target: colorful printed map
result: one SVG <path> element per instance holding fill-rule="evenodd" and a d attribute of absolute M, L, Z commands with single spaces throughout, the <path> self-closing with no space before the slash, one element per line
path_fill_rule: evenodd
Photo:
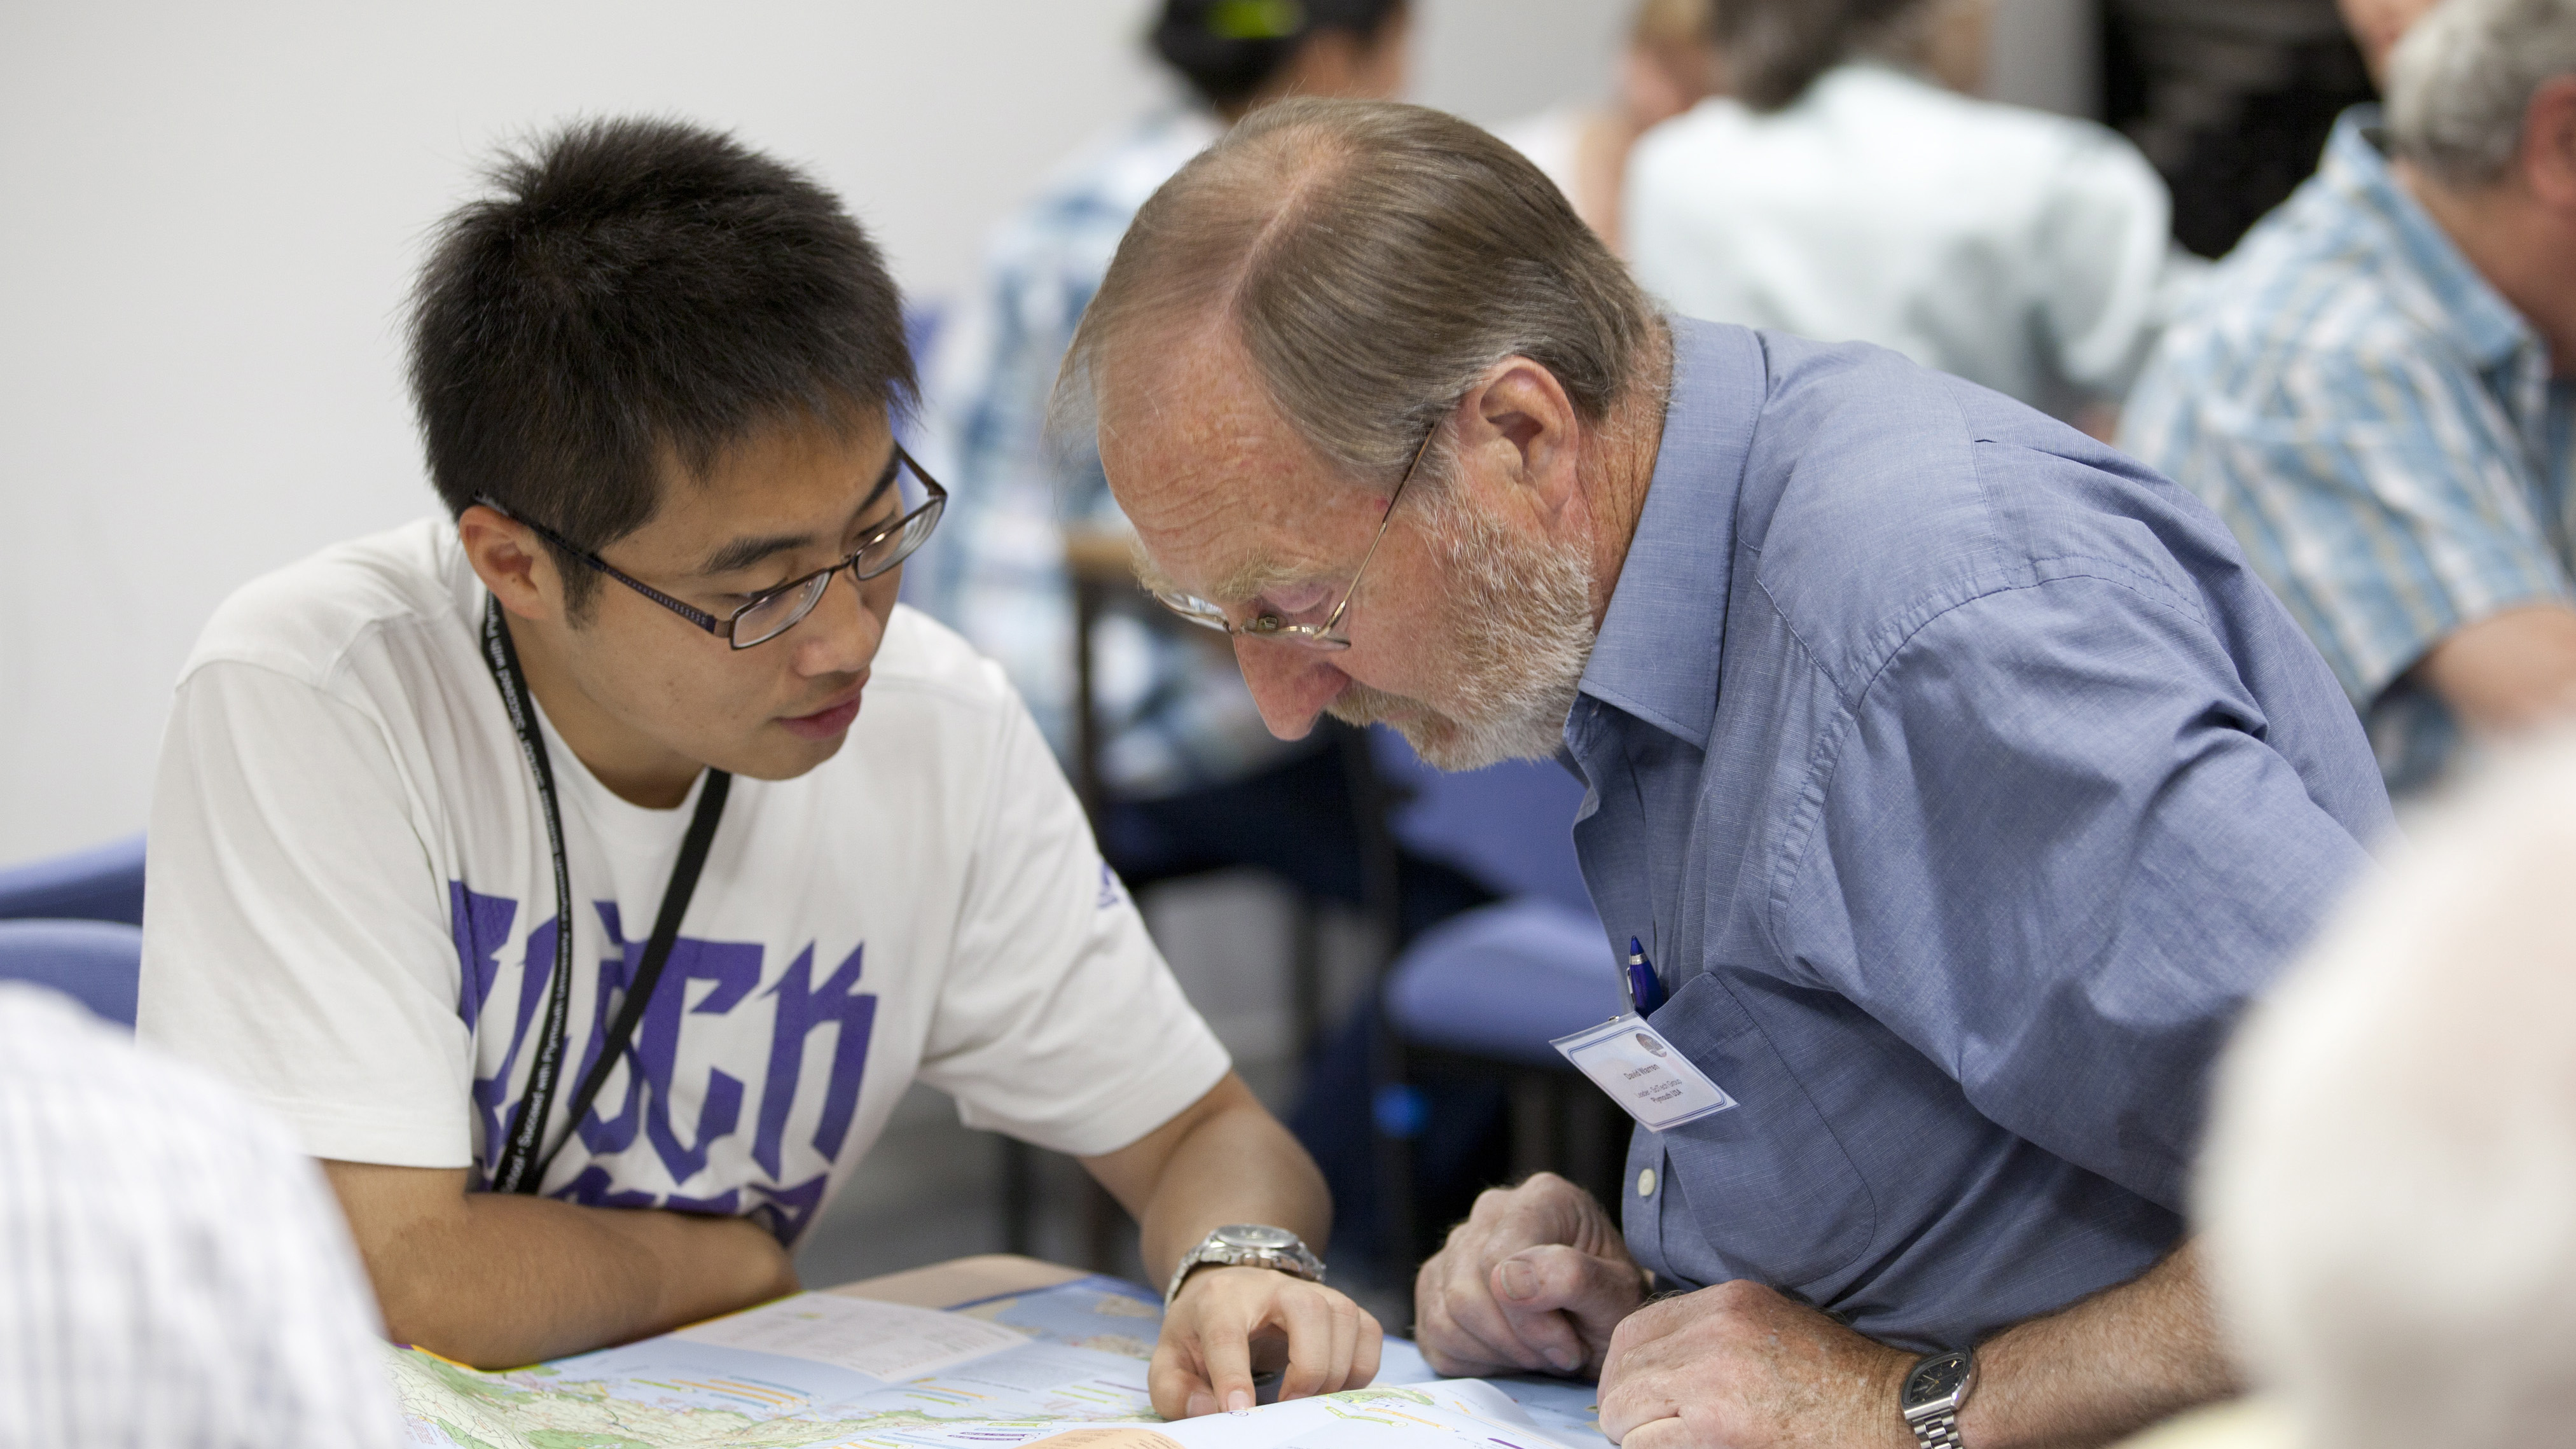
<path fill-rule="evenodd" d="M 987 1449 L 1050 1442 L 1048 1449 L 1309 1449 L 1329 1444 L 1402 1449 L 1594 1449 L 1604 1443 L 1590 1422 L 1589 1385 L 1490 1386 L 1475 1380 L 1386 1385 L 1167 1425 L 1152 1415 L 1144 1374 L 1159 1326 L 1160 1304 L 1146 1290 L 1109 1278 L 1090 1278 L 941 1312 L 809 1292 L 651 1340 L 520 1370 L 484 1374 L 417 1350 L 388 1349 L 392 1378 L 414 1443 L 439 1449 Z M 1387 1367 L 1424 1373 L 1417 1355 L 1396 1351 Z"/>

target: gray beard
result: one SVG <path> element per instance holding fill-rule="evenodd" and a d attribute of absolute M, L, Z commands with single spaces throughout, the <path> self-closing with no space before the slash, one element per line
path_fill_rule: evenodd
<path fill-rule="evenodd" d="M 1563 729 L 1597 634 L 1591 610 L 1591 570 L 1588 555 L 1580 546 L 1527 545 L 1490 517 L 1453 506 L 1443 495 L 1433 518 L 1432 547 L 1446 567 L 1451 585 L 1441 623 L 1456 669 L 1452 706 L 1443 712 L 1419 700 L 1352 683 L 1328 710 L 1335 718 L 1356 726 L 1385 722 L 1402 734 L 1421 758 L 1443 771 L 1472 771 L 1507 759 L 1552 759 L 1561 748 Z"/>

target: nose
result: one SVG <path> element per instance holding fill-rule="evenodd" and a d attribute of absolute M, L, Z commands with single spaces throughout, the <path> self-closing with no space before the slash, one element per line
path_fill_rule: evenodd
<path fill-rule="evenodd" d="M 882 642 L 886 619 L 899 585 L 900 569 L 872 580 L 860 581 L 845 572 L 835 576 L 811 612 L 789 632 L 795 643 L 795 668 L 806 677 L 857 673 L 868 667 Z M 846 580 L 850 587 L 845 591 L 839 585 Z"/>
<path fill-rule="evenodd" d="M 1301 739 L 1311 731 L 1319 714 L 1349 686 L 1350 677 L 1330 662 L 1328 656 L 1279 641 L 1239 637 L 1234 641 L 1237 661 L 1268 730 L 1279 739 Z"/>

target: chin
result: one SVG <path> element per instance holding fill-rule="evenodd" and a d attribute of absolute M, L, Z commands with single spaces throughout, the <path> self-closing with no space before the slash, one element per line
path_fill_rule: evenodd
<path fill-rule="evenodd" d="M 773 725 L 761 731 L 765 737 L 738 754 L 738 762 L 718 764 L 736 776 L 766 781 L 785 781 L 801 777 L 835 757 L 848 742 L 847 730 L 824 741 L 807 741 Z"/>

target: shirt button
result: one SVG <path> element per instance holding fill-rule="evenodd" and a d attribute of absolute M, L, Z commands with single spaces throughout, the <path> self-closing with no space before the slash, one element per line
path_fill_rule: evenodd
<path fill-rule="evenodd" d="M 1657 1174 L 1652 1167 L 1641 1169 L 1637 1179 L 1636 1186 L 1637 1195 L 1641 1198 L 1651 1197 L 1655 1191 Z"/>

